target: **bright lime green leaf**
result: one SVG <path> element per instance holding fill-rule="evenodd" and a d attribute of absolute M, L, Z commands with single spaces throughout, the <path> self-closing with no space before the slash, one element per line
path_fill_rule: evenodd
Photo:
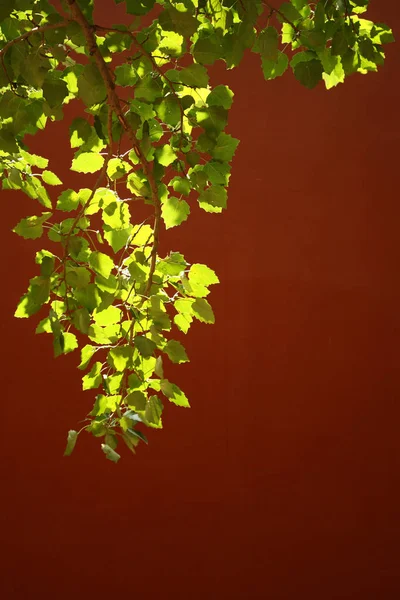
<path fill-rule="evenodd" d="M 132 230 L 132 225 L 124 229 L 120 229 L 116 230 L 105 225 L 104 225 L 103 229 L 104 233 L 104 237 L 109 244 L 112 248 L 115 253 L 117 252 L 126 246 L 131 236 Z"/>
<path fill-rule="evenodd" d="M 107 176 L 113 181 L 121 178 L 131 171 L 132 167 L 129 163 L 119 158 L 113 158 L 108 162 L 107 169 Z"/>
<path fill-rule="evenodd" d="M 169 185 L 171 185 L 172 184 L 174 191 L 180 194 L 188 195 L 190 193 L 191 189 L 191 184 L 189 179 L 180 177 L 175 177 L 170 181 Z"/>
<path fill-rule="evenodd" d="M 226 109 L 230 108 L 232 104 L 234 95 L 228 86 L 223 85 L 219 85 L 214 88 L 212 92 L 207 96 L 207 102 L 208 106 L 221 106 Z"/>
<path fill-rule="evenodd" d="M 170 340 L 165 346 L 163 350 L 168 356 L 172 362 L 179 364 L 190 361 L 183 346 L 180 342 L 174 340 Z"/>
<path fill-rule="evenodd" d="M 186 334 L 188 331 L 193 320 L 193 319 L 190 314 L 186 313 L 180 313 L 174 316 L 174 322 L 180 331 L 181 331 Z"/>
<path fill-rule="evenodd" d="M 83 173 L 93 173 L 100 170 L 104 164 L 104 157 L 98 153 L 88 152 L 83 152 L 77 157 L 73 159 L 72 163 L 71 170 Z"/>
<path fill-rule="evenodd" d="M 78 432 L 74 430 L 70 430 L 68 433 L 67 442 L 66 448 L 64 452 L 64 456 L 70 456 L 72 453 L 75 447 L 77 440 L 78 436 Z"/>
<path fill-rule="evenodd" d="M 111 325 L 121 322 L 122 312 L 118 307 L 112 305 L 107 308 L 99 312 L 97 308 L 93 313 L 93 318 L 97 325 L 104 326 Z"/>
<path fill-rule="evenodd" d="M 62 354 L 66 354 L 75 350 L 78 346 L 78 341 L 76 337 L 73 333 L 67 332 L 61 332 L 60 335 L 54 338 L 54 353 L 56 357 Z"/>
<path fill-rule="evenodd" d="M 82 379 L 83 385 L 83 390 L 87 390 L 97 388 L 101 385 L 102 379 L 101 372 L 102 366 L 103 366 L 101 362 L 96 362 L 93 366 L 89 373 L 85 375 Z"/>
<path fill-rule="evenodd" d="M 55 186 L 62 185 L 62 181 L 57 177 L 57 175 L 50 171 L 46 170 L 42 172 L 42 177 L 44 182 L 49 185 Z"/>
<path fill-rule="evenodd" d="M 163 203 L 162 208 L 162 215 L 165 225 L 167 229 L 179 225 L 188 218 L 190 212 L 190 208 L 187 202 L 183 200 L 180 200 L 174 197 L 169 197 L 167 201 Z"/>
<path fill-rule="evenodd" d="M 114 263 L 112 259 L 107 255 L 98 251 L 96 251 L 91 253 L 89 260 L 89 263 L 95 272 L 101 275 L 107 279 L 110 275 L 112 270 L 114 267 Z"/>
<path fill-rule="evenodd" d="M 113 413 L 119 405 L 121 400 L 121 395 L 105 395 L 101 394 L 96 397 L 96 401 L 92 410 L 90 414 L 93 416 L 101 416 L 101 415 Z M 105 381 L 104 377 L 103 384 Z"/>
<path fill-rule="evenodd" d="M 76 210 L 79 204 L 79 198 L 78 194 L 74 191 L 69 189 L 61 193 L 58 197 L 57 205 L 57 209 L 63 211 L 71 211 Z"/>
<path fill-rule="evenodd" d="M 91 359 L 95 353 L 96 351 L 96 347 L 88 344 L 82 348 L 81 353 L 81 361 L 78 367 L 78 368 L 82 370 L 87 368 Z"/>
<path fill-rule="evenodd" d="M 27 293 L 23 295 L 18 304 L 15 313 L 15 317 L 20 318 L 27 318 L 39 311 L 43 304 L 47 303 L 49 298 L 50 286 L 50 281 L 49 277 L 39 276 L 30 280 L 30 284 Z"/>
<path fill-rule="evenodd" d="M 41 321 L 40 322 L 36 328 L 35 332 L 36 334 L 45 333 L 52 333 L 51 320 L 47 317 Z"/>
<path fill-rule="evenodd" d="M 43 232 L 43 224 L 47 221 L 52 217 L 52 213 L 48 212 L 44 212 L 41 216 L 33 216 L 22 219 L 16 226 L 13 231 L 22 237 L 26 239 L 36 239 L 42 236 Z"/>
<path fill-rule="evenodd" d="M 170 146 L 166 144 L 156 149 L 155 156 L 158 162 L 162 165 L 166 167 L 172 164 L 177 158 L 177 156 Z"/>
<path fill-rule="evenodd" d="M 219 283 L 219 280 L 217 276 L 214 271 L 205 265 L 196 263 L 192 265 L 189 271 L 188 278 L 190 283 L 196 285 L 202 285 L 207 286 Z"/>
<path fill-rule="evenodd" d="M 183 36 L 177 33 L 173 32 L 169 32 L 163 34 L 159 44 L 159 49 L 162 54 L 166 54 L 168 56 L 177 57 L 181 56 L 184 50 L 184 40 Z"/>
<path fill-rule="evenodd" d="M 110 349 L 108 356 L 108 361 L 113 368 L 117 371 L 123 371 L 128 368 L 132 360 L 133 354 L 133 346 L 126 345 L 115 348 Z"/>
<path fill-rule="evenodd" d="M 161 382 L 161 390 L 164 395 L 173 403 L 178 406 L 183 407 L 190 407 L 189 401 L 186 396 L 180 388 L 176 385 L 171 383 L 168 380 L 164 379 Z"/>
<path fill-rule="evenodd" d="M 108 228 L 112 228 L 116 230 L 121 229 L 125 229 L 129 228 L 130 222 L 130 213 L 129 208 L 127 204 L 119 201 L 115 201 L 103 209 L 102 213 L 102 217 L 103 221 L 107 226 Z"/>

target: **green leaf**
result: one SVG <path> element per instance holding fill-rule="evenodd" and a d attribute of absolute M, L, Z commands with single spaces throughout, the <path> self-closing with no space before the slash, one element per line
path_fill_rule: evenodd
<path fill-rule="evenodd" d="M 119 347 L 115 348 L 111 348 L 108 355 L 108 361 L 111 366 L 117 371 L 125 371 L 129 367 L 132 360 L 133 354 L 133 347 L 129 345 Z"/>
<path fill-rule="evenodd" d="M 313 89 L 322 79 L 323 68 L 321 62 L 316 59 L 306 61 L 302 61 L 296 64 L 294 68 L 294 74 L 297 80 L 303 85 L 309 89 Z"/>
<path fill-rule="evenodd" d="M 158 377 L 163 378 L 164 376 L 163 367 L 163 363 L 162 356 L 158 356 L 156 360 L 156 364 L 154 372 Z"/>
<path fill-rule="evenodd" d="M 102 168 L 104 164 L 104 157 L 98 153 L 88 152 L 83 152 L 73 159 L 72 163 L 71 170 L 82 173 L 94 173 Z"/>
<path fill-rule="evenodd" d="M 235 153 L 237 147 L 240 141 L 236 139 L 229 135 L 224 133 L 220 133 L 217 139 L 216 144 L 211 151 L 211 155 L 216 159 L 223 161 L 230 161 L 233 157 Z"/>
<path fill-rule="evenodd" d="M 132 65 L 128 64 L 123 64 L 115 68 L 116 82 L 117 85 L 125 87 L 130 86 L 134 86 L 138 80 L 138 75 L 136 69 Z"/>
<path fill-rule="evenodd" d="M 163 406 L 161 400 L 155 394 L 148 399 L 144 413 L 142 413 L 145 423 L 149 426 L 155 428 L 162 428 L 162 424 L 161 415 L 163 410 Z"/>
<path fill-rule="evenodd" d="M 169 381 L 165 379 L 161 381 L 161 390 L 164 395 L 173 403 L 178 406 L 183 407 L 190 407 L 189 402 L 186 396 L 180 388 L 176 385 L 169 382 Z"/>
<path fill-rule="evenodd" d="M 228 163 L 221 162 L 213 160 L 206 163 L 204 167 L 204 172 L 207 176 L 208 180 L 213 184 L 218 185 L 222 185 L 227 186 L 229 182 L 230 174 L 230 167 Z"/>
<path fill-rule="evenodd" d="M 74 430 L 71 430 L 68 432 L 67 443 L 64 453 L 64 456 L 70 456 L 72 453 L 75 447 L 77 440 L 78 436 L 78 432 Z"/>
<path fill-rule="evenodd" d="M 193 320 L 190 314 L 184 313 L 186 314 L 181 314 L 174 315 L 174 322 L 180 331 L 181 331 L 186 334 L 188 331 Z"/>
<path fill-rule="evenodd" d="M 188 278 L 190 283 L 194 285 L 200 285 L 207 286 L 219 283 L 219 280 L 217 276 L 214 271 L 205 265 L 196 263 L 192 265 L 189 271 Z"/>
<path fill-rule="evenodd" d="M 169 186 L 170 185 L 172 184 L 174 191 L 180 194 L 188 195 L 190 193 L 191 189 L 191 184 L 189 179 L 180 177 L 174 177 L 170 182 Z"/>
<path fill-rule="evenodd" d="M 135 336 L 134 343 L 138 351 L 143 357 L 147 358 L 152 356 L 156 348 L 156 344 L 150 339 L 144 336 Z"/>
<path fill-rule="evenodd" d="M 183 108 L 181 109 L 181 105 L 177 98 L 173 95 L 169 95 L 157 106 L 157 114 L 160 119 L 165 123 L 170 125 L 175 126 L 180 122 L 181 118 L 181 110 L 183 111 Z"/>
<path fill-rule="evenodd" d="M 56 357 L 60 356 L 62 354 L 66 354 L 75 350 L 78 346 L 78 342 L 76 337 L 73 333 L 67 332 L 61 332 L 60 335 L 54 338 L 54 353 Z"/>
<path fill-rule="evenodd" d="M 222 46 L 220 41 L 216 35 L 213 35 L 207 38 L 202 38 L 198 39 L 192 48 L 192 53 L 197 63 L 204 65 L 213 65 L 217 59 L 222 58 L 223 53 Z"/>
<path fill-rule="evenodd" d="M 98 251 L 96 251 L 91 253 L 89 260 L 89 263 L 95 272 L 101 275 L 107 279 L 110 275 L 112 270 L 114 267 L 114 263 L 112 259 L 107 255 Z"/>
<path fill-rule="evenodd" d="M 145 394 L 141 391 L 137 390 L 130 393 L 128 395 L 125 399 L 125 403 L 131 408 L 137 411 L 144 411 L 146 407 L 147 398 Z"/>
<path fill-rule="evenodd" d="M 121 322 L 122 313 L 121 309 L 113 305 L 112 305 L 107 308 L 98 312 L 97 308 L 93 313 L 93 318 L 96 323 L 101 326 L 105 326 L 115 324 Z"/>
<path fill-rule="evenodd" d="M 180 225 L 182 222 L 186 221 L 190 212 L 190 208 L 188 204 L 185 200 L 179 200 L 174 197 L 170 197 L 163 203 L 162 208 L 162 217 L 164 221 L 166 228 L 168 229 L 172 227 Z"/>
<path fill-rule="evenodd" d="M 166 144 L 156 149 L 155 156 L 158 162 L 162 165 L 166 167 L 170 165 L 177 159 L 177 155 L 175 153 L 172 149 L 170 145 Z"/>
<path fill-rule="evenodd" d="M 57 177 L 57 175 L 50 171 L 46 170 L 42 172 L 42 177 L 44 182 L 49 185 L 55 186 L 62 185 L 62 181 Z"/>
<path fill-rule="evenodd" d="M 207 104 L 210 106 L 221 106 L 226 109 L 230 108 L 232 104 L 234 95 L 228 86 L 223 85 L 219 85 L 214 88 L 212 92 L 207 96 Z"/>
<path fill-rule="evenodd" d="M 153 7 L 155 3 L 155 0 L 126 0 L 126 8 L 128 14 L 139 15 L 144 15 L 148 13 Z"/>
<path fill-rule="evenodd" d="M 222 186 L 213 185 L 209 188 L 205 190 L 200 194 L 198 199 L 200 207 L 207 212 L 221 212 L 221 210 L 227 206 L 227 194 L 226 189 Z"/>
<path fill-rule="evenodd" d="M 107 94 L 105 84 L 97 66 L 95 63 L 90 63 L 84 67 L 83 71 L 78 78 L 78 84 L 79 96 L 87 106 L 92 106 L 101 103 L 106 100 Z"/>
<path fill-rule="evenodd" d="M 279 40 L 278 33 L 275 27 L 270 26 L 265 29 L 261 31 L 253 47 L 253 52 L 259 53 L 266 60 L 274 61 L 275 63 L 278 57 L 278 44 Z"/>
<path fill-rule="evenodd" d="M 103 451 L 106 456 L 106 458 L 115 463 L 117 463 L 121 457 L 117 452 L 108 445 L 106 444 L 101 444 L 101 447 Z"/>
<path fill-rule="evenodd" d="M 44 212 L 41 216 L 33 216 L 22 219 L 16 226 L 13 230 L 16 233 L 20 236 L 26 239 L 36 239 L 42 236 L 43 232 L 43 224 L 52 217 L 52 213 L 48 212 Z"/>
<path fill-rule="evenodd" d="M 47 277 L 39 276 L 30 280 L 30 285 L 27 293 L 23 295 L 18 304 L 14 316 L 18 318 L 27 318 L 38 312 L 43 305 L 48 301 L 50 290 L 50 279 Z"/>
<path fill-rule="evenodd" d="M 180 364 L 180 363 L 189 362 L 189 359 L 183 346 L 180 342 L 174 340 L 170 340 L 165 346 L 163 350 L 168 356 L 172 362 Z"/>
<path fill-rule="evenodd" d="M 287 55 L 281 52 L 280 52 L 276 60 L 272 60 L 262 57 L 262 68 L 265 80 L 271 80 L 282 75 L 286 70 L 288 66 L 289 62 Z"/>
<path fill-rule="evenodd" d="M 83 370 L 87 368 L 91 359 L 92 358 L 96 351 L 96 347 L 88 344 L 82 348 L 81 353 L 81 361 L 78 367 L 79 369 Z"/>
<path fill-rule="evenodd" d="M 160 79 L 156 79 L 150 74 L 148 74 L 139 81 L 135 88 L 135 98 L 141 99 L 145 100 L 149 102 L 153 102 L 162 95 L 162 83 Z"/>
<path fill-rule="evenodd" d="M 98 388 L 102 382 L 101 370 L 103 366 L 101 362 L 96 362 L 93 366 L 89 373 L 85 375 L 82 379 L 83 384 L 82 386 L 84 391 L 86 390 Z"/>
<path fill-rule="evenodd" d="M 115 253 L 117 252 L 126 246 L 131 236 L 132 226 L 127 227 L 129 228 L 115 230 L 105 225 L 103 228 L 104 232 L 104 237 Z"/>
<path fill-rule="evenodd" d="M 68 88 L 66 83 L 64 80 L 53 77 L 49 77 L 44 81 L 43 88 L 43 95 L 50 107 L 54 109 L 60 107 L 63 103 L 65 99 L 68 95 Z"/>
<path fill-rule="evenodd" d="M 206 68 L 199 64 L 195 63 L 187 67 L 182 69 L 179 73 L 179 77 L 181 82 L 185 85 L 192 87 L 198 87 L 205 88 L 208 86 L 209 78 L 208 73 Z"/>
<path fill-rule="evenodd" d="M 74 190 L 68 189 L 61 193 L 58 197 L 57 205 L 57 209 L 63 211 L 71 211 L 76 210 L 79 204 L 79 196 Z"/>
<path fill-rule="evenodd" d="M 203 298 L 198 298 L 192 305 L 192 310 L 195 317 L 202 322 L 212 324 L 215 322 L 215 317 L 211 307 L 209 303 Z"/>

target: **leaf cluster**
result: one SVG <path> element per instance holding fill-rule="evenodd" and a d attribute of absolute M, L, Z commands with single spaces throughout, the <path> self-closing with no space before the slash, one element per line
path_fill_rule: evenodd
<path fill-rule="evenodd" d="M 101 447 L 108 460 L 118 461 L 117 444 L 122 440 L 132 452 L 146 437 L 142 427 L 161 428 L 164 402 L 188 408 L 189 402 L 184 392 L 167 378 L 168 362 L 179 364 L 189 361 L 182 339 L 194 321 L 211 324 L 215 317 L 208 299 L 209 287 L 219 282 L 214 270 L 201 263 L 190 264 L 180 252 L 159 253 L 160 234 L 185 223 L 193 212 L 221 213 L 227 206 L 227 190 L 238 140 L 225 131 L 234 95 L 227 85 L 210 86 L 208 67 L 221 60 L 229 70 L 238 66 L 247 50 L 259 54 L 265 80 L 277 78 L 290 66 L 298 82 L 310 89 L 323 80 L 329 90 L 354 72 L 375 71 L 384 59 L 383 44 L 393 40 L 389 27 L 363 19 L 368 0 L 292 0 L 275 8 L 260 0 L 115 0 L 115 4 L 123 4 L 131 20 L 129 26 L 94 22 L 94 0 L 63 0 L 60 13 L 48 0 L 10 0 L 0 3 L 0 168 L 3 190 L 20 190 L 40 204 L 38 213 L 21 219 L 13 231 L 27 240 L 48 239 L 36 255 L 37 271 L 20 301 L 15 314 L 19 319 L 39 315 L 36 332 L 52 335 L 55 357 L 79 350 L 83 390 L 95 391 L 94 404 L 82 429 L 101 439 Z M 25 139 L 64 117 L 64 105 L 79 101 L 82 115 L 70 122 L 71 172 L 87 176 L 87 187 L 67 188 L 49 165 L 49 159 L 30 153 Z M 65 454 L 71 454 L 80 432 L 70 430 Z M 147 217 L 141 220 L 135 216 L 138 201 L 146 208 Z"/>

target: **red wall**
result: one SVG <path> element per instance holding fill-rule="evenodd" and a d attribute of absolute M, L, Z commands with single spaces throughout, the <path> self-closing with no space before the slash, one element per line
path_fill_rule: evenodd
<path fill-rule="evenodd" d="M 35 322 L 12 319 L 16 303 L 34 272 L 33 255 L 39 244 L 22 240 L 9 231 L 21 217 L 38 209 L 33 200 L 3 191 L 1 251 L 2 454 L 2 599 L 118 597 L 185 600 L 340 600 L 395 600 L 400 595 L 399 546 L 400 459 L 399 248 L 400 212 L 398 194 L 399 100 L 399 54 L 397 45 L 388 47 L 386 65 L 377 75 L 355 76 L 333 91 L 302 89 L 290 74 L 275 82 L 264 82 L 256 55 L 249 55 L 237 72 L 214 68 L 214 81 L 228 83 L 236 92 L 229 130 L 242 141 L 234 162 L 228 211 L 220 216 L 197 212 L 187 224 L 164 235 L 164 249 L 181 249 L 191 262 L 205 262 L 217 270 L 222 282 L 211 294 L 217 317 L 216 326 L 195 325 L 186 340 L 191 363 L 169 371 L 191 399 L 192 410 L 167 407 L 163 432 L 150 432 L 150 447 L 141 447 L 136 458 L 125 453 L 118 466 L 105 460 L 95 438 L 82 437 L 72 458 L 62 458 L 66 435 L 88 411 L 92 398 L 82 391 L 76 355 L 53 360 L 50 337 L 34 335 Z M 53 144 L 53 167 L 72 186 L 74 181 L 59 161 L 70 160 L 65 123 L 55 123 L 31 147 L 46 154 Z M 398 28 L 400 14 L 397 0 L 374 2 L 372 17 Z"/>

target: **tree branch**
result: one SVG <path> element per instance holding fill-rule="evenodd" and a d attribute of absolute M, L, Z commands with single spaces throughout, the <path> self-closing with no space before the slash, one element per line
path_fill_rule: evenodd
<path fill-rule="evenodd" d="M 135 133 L 126 119 L 122 109 L 120 100 L 115 91 L 115 84 L 111 72 L 99 50 L 94 33 L 95 29 L 87 20 L 80 8 L 76 0 L 67 0 L 72 15 L 74 19 L 81 27 L 85 36 L 89 53 L 93 56 L 95 60 L 106 87 L 109 107 L 113 110 L 126 133 L 131 140 L 135 151 L 143 167 L 144 173 L 149 183 L 151 192 L 151 198 L 155 208 L 154 231 L 154 240 L 151 257 L 150 271 L 144 292 L 144 296 L 148 296 L 152 285 L 156 264 L 161 217 L 161 205 L 158 194 L 158 190 L 151 165 L 147 160 L 140 147 L 140 145 Z"/>
<path fill-rule="evenodd" d="M 40 26 L 36 27 L 6 43 L 4 47 L 0 49 L 0 57 L 3 57 L 10 47 L 28 38 L 35 33 L 39 33 L 54 29 L 57 29 L 65 26 L 69 24 L 70 20 L 66 20 L 55 24 L 47 24 Z"/>

